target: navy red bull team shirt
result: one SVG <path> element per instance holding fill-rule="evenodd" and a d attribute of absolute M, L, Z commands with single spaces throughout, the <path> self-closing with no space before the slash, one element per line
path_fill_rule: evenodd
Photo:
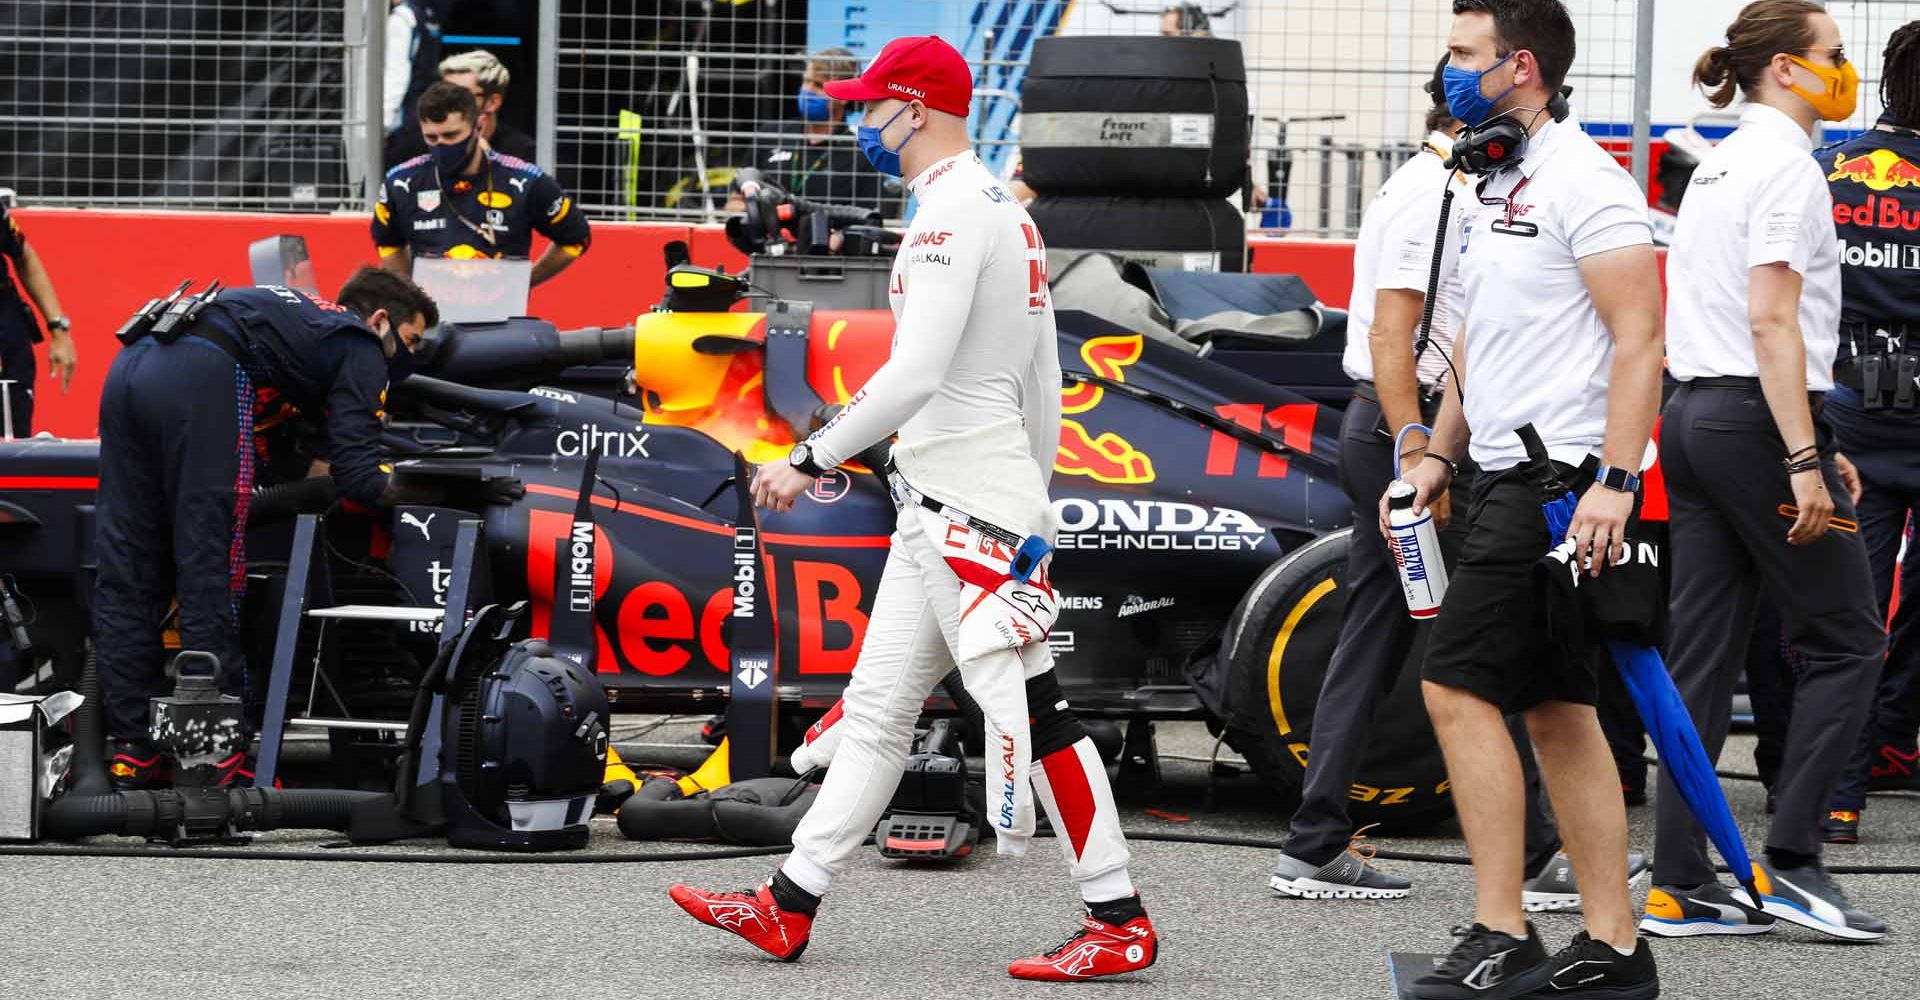
<path fill-rule="evenodd" d="M 484 154 L 480 171 L 474 176 L 443 178 L 427 154 L 396 165 L 386 176 L 374 213 L 371 233 L 382 258 L 406 248 L 416 257 L 525 259 L 530 255 L 533 233 L 537 231 L 576 257 L 585 252 L 591 240 L 590 227 L 582 212 L 555 179 L 530 162 L 489 149 Z"/>
<path fill-rule="evenodd" d="M 1814 155 L 1829 184 L 1842 275 L 1842 324 L 1913 325 L 1920 316 L 1920 137 L 1875 128 L 1845 142 L 1818 150 Z"/>

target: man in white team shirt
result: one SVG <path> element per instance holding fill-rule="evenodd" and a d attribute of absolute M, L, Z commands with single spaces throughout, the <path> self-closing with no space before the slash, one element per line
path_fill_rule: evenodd
<path fill-rule="evenodd" d="M 1460 124 L 1447 109 L 1442 80 L 1443 57 L 1425 88 L 1431 103 L 1426 123 L 1429 134 L 1417 153 L 1387 180 L 1363 218 L 1356 249 L 1344 368 L 1357 386 L 1343 418 L 1340 447 L 1342 486 L 1354 505 L 1356 527 L 1348 541 L 1346 601 L 1338 640 L 1316 705 L 1302 791 L 1268 885 L 1285 896 L 1308 899 L 1399 899 L 1411 893 L 1409 880 L 1374 868 L 1359 849 L 1348 805 L 1371 735 L 1376 706 L 1398 680 L 1416 635 L 1386 539 L 1370 523 L 1379 497 L 1398 473 L 1421 464 L 1427 441 L 1422 431 L 1407 432 L 1396 461 L 1393 436 L 1409 424 L 1432 425 L 1446 378 L 1461 290 L 1457 274 L 1459 216 L 1473 194 L 1465 176 L 1444 166 Z M 1527 909 L 1577 909 L 1580 897 L 1568 865 L 1555 859 L 1561 839 L 1541 805 L 1537 769 L 1527 766 L 1526 871 L 1534 876 L 1524 888 Z M 1450 185 L 1454 191 L 1430 331 L 1431 343 L 1416 355 L 1426 294 L 1433 270 L 1442 196 Z M 1465 532 L 1458 524 L 1442 534 L 1442 547 L 1451 565 Z M 1445 496 L 1434 508 L 1444 530 L 1448 519 Z M 1454 490 L 1468 495 L 1465 469 Z M 1531 763 L 1530 745 L 1521 760 Z"/>
<path fill-rule="evenodd" d="M 1461 382 L 1450 387 L 1424 461 L 1403 477 L 1417 489 L 1415 511 L 1446 490 L 1454 463 L 1470 454 L 1481 470 L 1465 546 L 1434 626 L 1422 670 L 1423 692 L 1443 753 L 1477 881 L 1476 915 L 1449 954 L 1409 990 L 1421 1000 L 1493 1000 L 1535 993 L 1573 1000 L 1649 1000 L 1660 991 L 1651 952 L 1636 934 L 1627 888 L 1627 828 L 1622 790 L 1594 707 L 1605 651 L 1592 642 L 1574 654 L 1559 653 L 1543 628 L 1533 570 L 1552 544 L 1522 432 L 1536 434 L 1559 479 L 1581 497 L 1566 533 L 1582 566 L 1597 575 L 1619 560 L 1636 504 L 1638 477 L 1660 397 L 1661 295 L 1645 197 L 1624 170 L 1580 128 L 1559 91 L 1576 54 L 1573 22 L 1560 0 L 1454 0 L 1445 83 L 1451 111 L 1475 132 L 1462 165 L 1486 173 L 1463 225 L 1459 263 L 1465 303 L 1457 355 Z M 1551 957 L 1523 913 L 1522 771 L 1501 716 L 1524 713 L 1580 887 L 1586 929 Z"/>
<path fill-rule="evenodd" d="M 1009 974 L 1026 979 L 1076 980 L 1136 971 L 1156 960 L 1157 940 L 1127 873 L 1128 856 L 1103 764 L 1059 690 L 1046 637 L 1059 607 L 1047 575 L 1054 525 L 1047 489 L 1060 428 L 1060 373 L 1042 241 L 1026 211 L 972 153 L 966 132 L 972 76 L 961 55 L 938 37 L 911 37 L 891 41 L 860 77 L 826 85 L 830 97 L 866 103 L 859 145 L 878 170 L 906 177 L 919 209 L 896 257 L 889 288 L 896 326 L 891 357 L 835 418 L 781 461 L 758 469 L 752 488 L 757 505 L 785 511 L 821 474 L 898 431 L 888 481 L 900 514 L 851 685 L 796 759 L 834 760 L 818 798 L 794 834 L 794 851 L 768 883 L 754 891 L 716 893 L 676 884 L 671 897 L 690 914 L 791 962 L 804 951 L 819 901 L 873 828 L 898 784 L 923 699 L 955 663 L 984 716 L 987 742 L 987 817 L 1001 853 L 1024 854 L 1034 828 L 1034 792 L 1048 811 L 1088 911 L 1081 928 L 1051 952 L 1012 963 Z"/>

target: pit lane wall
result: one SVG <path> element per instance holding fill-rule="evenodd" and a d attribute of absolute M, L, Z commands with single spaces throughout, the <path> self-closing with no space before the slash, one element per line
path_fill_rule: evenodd
<path fill-rule="evenodd" d="M 321 290 L 330 295 L 358 265 L 376 261 L 363 214 L 331 216 L 23 208 L 12 213 L 45 262 L 73 324 L 81 362 L 70 393 L 47 377 L 42 347 L 35 428 L 65 437 L 95 436 L 99 393 L 117 344 L 111 335 L 135 309 L 190 277 L 198 286 L 216 278 L 230 285 L 251 284 L 246 247 L 255 240 L 286 233 L 305 237 Z M 624 325 L 659 301 L 664 290 L 664 245 L 686 240 L 696 263 L 739 271 L 747 260 L 727 243 L 719 226 L 595 222 L 593 249 L 559 277 L 533 291 L 529 311 L 563 328 Z M 1253 241 L 1253 270 L 1300 274 L 1326 303 L 1344 307 L 1351 290 L 1352 242 L 1287 239 Z M 545 248 L 536 240 L 535 257 Z"/>

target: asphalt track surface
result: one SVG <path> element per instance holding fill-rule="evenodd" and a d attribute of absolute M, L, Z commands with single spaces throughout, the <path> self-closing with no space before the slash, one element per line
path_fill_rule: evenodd
<path fill-rule="evenodd" d="M 1025 860 L 982 855 L 950 868 L 904 869 L 865 851 L 823 907 L 810 950 L 796 965 L 781 964 L 682 915 L 664 895 L 672 881 L 733 889 L 764 879 L 775 859 L 564 865 L 360 864 L 189 859 L 0 857 L 0 997 L 802 998 L 1147 997 L 1391 998 L 1387 952 L 1444 950 L 1449 927 L 1472 918 L 1469 869 L 1438 864 L 1381 862 L 1416 881 L 1414 896 L 1393 903 L 1278 899 L 1266 886 L 1270 850 L 1138 842 L 1133 869 L 1163 941 L 1158 964 L 1130 980 L 1063 986 L 1014 982 L 1003 975 L 1007 960 L 1057 944 L 1074 925 L 1076 901 L 1053 844 L 1039 840 Z M 1895 933 L 1878 945 L 1842 945 L 1792 927 L 1756 938 L 1657 942 L 1665 996 L 1869 1000 L 1920 995 L 1920 875 L 1842 877 L 1856 903 L 1888 920 Z M 1211 811 L 1203 811 L 1210 769 L 1203 763 L 1168 759 L 1162 795 L 1126 806 L 1128 829 L 1273 838 L 1285 823 L 1250 776 L 1219 777 Z M 1829 848 L 1829 864 L 1920 866 L 1920 795 L 1874 796 L 1865 819 L 1866 845 Z M 1753 845 L 1764 831 L 1763 794 L 1756 783 L 1732 781 L 1726 787 Z M 1462 841 L 1444 831 L 1429 836 L 1380 838 L 1382 849 L 1459 855 Z M 1162 753 L 1206 755 L 1213 744 L 1197 726 L 1161 726 Z M 686 848 L 628 844 L 607 821 L 596 821 L 594 850 L 656 855 Z M 320 849 L 338 836 L 292 832 L 260 840 L 258 849 Z M 1552 948 L 1579 929 L 1578 915 L 1545 915 L 1537 923 Z M 1751 738 L 1735 737 L 1722 767 L 1751 771 Z M 1635 848 L 1651 844 L 1652 809 L 1631 813 Z M 380 851 L 445 851 L 430 843 Z M 648 738 L 672 740 L 677 724 Z"/>

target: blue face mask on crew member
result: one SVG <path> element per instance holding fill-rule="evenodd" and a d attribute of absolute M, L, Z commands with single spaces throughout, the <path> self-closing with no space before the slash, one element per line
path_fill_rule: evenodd
<path fill-rule="evenodd" d="M 1498 96 L 1488 97 L 1482 92 L 1481 83 L 1483 77 L 1512 59 L 1514 54 L 1510 53 L 1482 71 L 1471 71 L 1448 65 L 1443 69 L 1443 85 L 1449 111 L 1454 117 L 1470 127 L 1478 127 L 1487 120 L 1496 104 L 1515 89 L 1517 84 L 1511 85 Z"/>
<path fill-rule="evenodd" d="M 464 142 L 434 145 L 430 149 L 432 160 L 441 176 L 458 175 L 465 170 L 478 140 L 478 133 L 476 128 Z"/>
<path fill-rule="evenodd" d="M 904 113 L 911 108 L 911 104 L 906 104 L 883 124 L 878 127 L 863 125 L 856 130 L 859 149 L 874 168 L 884 174 L 897 177 L 901 175 L 902 167 L 899 154 L 915 133 L 911 131 L 898 147 L 887 147 L 882 137 L 885 130 Z"/>
<path fill-rule="evenodd" d="M 802 121 L 813 123 L 826 122 L 830 120 L 830 100 L 825 94 L 803 87 L 796 94 L 798 113 Z"/>

